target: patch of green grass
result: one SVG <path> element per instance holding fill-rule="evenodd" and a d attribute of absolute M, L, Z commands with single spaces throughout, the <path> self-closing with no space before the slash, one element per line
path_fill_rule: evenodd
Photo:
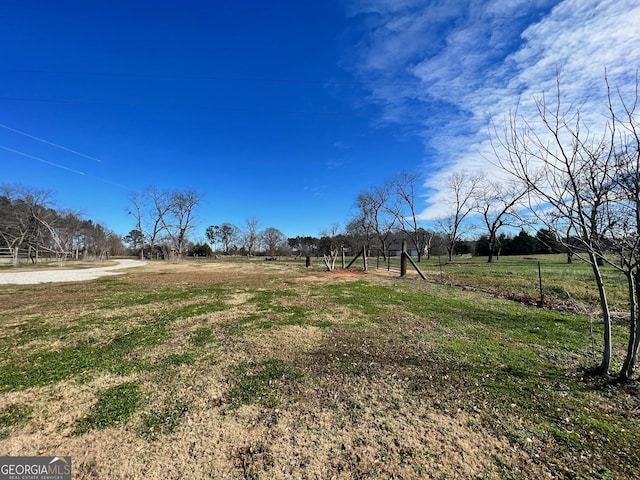
<path fill-rule="evenodd" d="M 116 276 L 106 276 L 95 279 L 95 283 L 98 285 L 113 287 L 129 287 L 129 285 L 122 277 Z"/>
<path fill-rule="evenodd" d="M 548 299 L 554 299 L 570 303 L 577 301 L 594 305 L 598 304 L 597 290 L 594 283 L 592 270 L 590 265 L 576 258 L 572 264 L 567 264 L 565 254 L 556 255 L 504 256 L 492 263 L 487 263 L 487 257 L 454 258 L 453 262 L 446 262 L 443 257 L 441 268 L 437 258 L 423 261 L 420 267 L 426 271 L 437 272 L 438 282 L 440 278 L 440 267 L 445 282 L 460 285 L 466 285 L 485 290 L 527 297 L 539 298 L 538 262 L 540 262 L 544 297 Z M 608 299 L 615 308 L 624 308 L 628 305 L 624 279 L 613 267 L 606 265 L 601 269 L 608 292 Z"/>
<path fill-rule="evenodd" d="M 198 297 L 202 297 L 207 299 L 206 304 L 221 305 L 224 292 L 224 288 L 217 285 L 211 285 L 197 288 L 187 285 L 183 285 L 178 287 L 167 287 L 155 290 L 148 290 L 144 289 L 127 287 L 128 288 L 119 288 L 114 291 L 110 291 L 101 298 L 100 303 L 101 308 L 105 309 L 120 308 L 131 306 L 147 305 L 156 303 L 161 304 L 189 300 Z"/>
<path fill-rule="evenodd" d="M 173 315 L 159 315 L 149 320 L 145 325 L 120 333 L 107 344 L 98 345 L 90 338 L 80 341 L 76 345 L 58 350 L 43 350 L 24 358 L 5 363 L 0 366 L 0 391 L 19 390 L 35 386 L 51 384 L 67 378 L 93 370 L 100 370 L 120 374 L 126 374 L 136 370 L 152 369 L 149 363 L 131 356 L 133 352 L 142 350 L 148 347 L 161 344 L 168 338 L 167 325 L 174 320 Z"/>
<path fill-rule="evenodd" d="M 257 290 L 252 292 L 252 296 L 249 302 L 255 304 L 260 308 L 268 308 L 273 305 L 275 300 L 279 298 L 283 298 L 292 297 L 296 296 L 296 293 L 290 290 Z"/>
<path fill-rule="evenodd" d="M 589 415 L 583 414 L 577 418 L 578 423 L 591 432 L 597 433 L 601 435 L 611 437 L 622 434 L 621 429 L 616 427 L 611 418 L 595 418 L 594 414 L 590 413 Z"/>
<path fill-rule="evenodd" d="M 30 387 L 55 383 L 71 376 L 81 374 L 93 369 L 107 371 L 118 374 L 126 374 L 138 370 L 148 370 L 153 368 L 147 361 L 137 358 L 131 354 L 162 343 L 170 337 L 166 327 L 171 323 L 179 319 L 202 315 L 223 309 L 224 305 L 220 300 L 207 303 L 199 303 L 168 310 L 146 321 L 140 326 L 121 332 L 106 344 L 96 345 L 94 340 L 88 337 L 72 346 L 58 350 L 42 350 L 25 358 L 16 358 L 0 365 L 0 391 L 18 390 Z M 43 332 L 43 336 L 49 335 Z"/>
<path fill-rule="evenodd" d="M 163 368 L 170 367 L 174 367 L 179 366 L 184 364 L 189 365 L 194 365 L 195 361 L 194 355 L 188 352 L 183 353 L 172 353 L 168 355 L 162 360 L 161 364 Z"/>
<path fill-rule="evenodd" d="M 315 320 L 309 317 L 313 317 L 313 312 L 307 310 L 300 307 L 296 307 L 288 310 L 288 315 L 268 313 L 252 313 L 240 319 L 227 323 L 224 327 L 226 335 L 240 336 L 245 334 L 254 329 L 261 329 L 265 330 L 273 328 L 289 326 L 299 326 L 304 327 L 309 326 L 321 328 L 329 328 L 333 326 L 334 322 L 327 320 Z"/>
<path fill-rule="evenodd" d="M 392 287 L 380 285 L 374 285 L 367 281 L 363 280 L 349 282 L 342 282 L 328 285 L 323 288 L 324 294 L 332 303 L 349 307 L 362 312 L 364 314 L 374 317 L 386 311 L 389 307 L 402 305 L 406 303 L 404 294 L 407 293 Z"/>
<path fill-rule="evenodd" d="M 92 315 L 84 315 L 74 319 L 73 323 L 63 326 L 59 326 L 51 323 L 53 322 L 46 323 L 44 318 L 40 317 L 33 318 L 21 325 L 14 326 L 11 333 L 4 337 L 0 338 L 0 353 L 4 353 L 6 358 L 10 358 L 12 349 L 16 347 L 25 345 L 33 341 L 47 341 L 64 340 L 71 335 L 85 332 L 89 329 L 96 326 L 106 327 L 108 325 L 117 325 L 125 321 L 135 319 L 136 315 L 128 315 L 112 316 L 105 318 Z"/>
<path fill-rule="evenodd" d="M 589 470 L 589 478 L 596 480 L 617 480 L 619 477 L 613 472 L 605 467 L 601 466 L 597 468 L 593 468 Z"/>
<path fill-rule="evenodd" d="M 5 327 L 10 333 L 0 339 L 0 351 L 7 349 L 14 346 L 23 345 L 31 341 L 45 337 L 46 333 L 48 333 L 44 326 L 45 322 L 45 317 L 40 316 L 29 319 L 23 323 L 9 327 Z"/>
<path fill-rule="evenodd" d="M 189 405 L 184 402 L 177 401 L 158 409 L 154 409 L 144 415 L 143 419 L 138 431 L 141 436 L 149 440 L 155 440 L 160 436 L 170 434 L 174 432 L 180 421 L 189 410 Z"/>
<path fill-rule="evenodd" d="M 549 425 L 548 430 L 549 434 L 558 442 L 567 446 L 573 449 L 583 449 L 584 445 L 583 441 L 579 435 L 574 431 L 559 427 L 555 425 Z"/>
<path fill-rule="evenodd" d="M 10 436 L 10 431 L 8 427 L 12 427 L 22 425 L 28 422 L 32 414 L 32 409 L 29 405 L 23 404 L 11 404 L 0 408 L 0 439 L 7 438 Z"/>
<path fill-rule="evenodd" d="M 247 404 L 260 403 L 272 407 L 278 404 L 283 389 L 301 377 L 301 373 L 293 367 L 278 359 L 270 359 L 260 362 L 244 362 L 234 367 L 229 374 L 234 385 L 229 392 L 228 396 L 232 404 L 236 406 Z"/>
<path fill-rule="evenodd" d="M 277 301 L 282 298 L 296 297 L 296 293 L 289 290 L 259 290 L 251 293 L 253 294 L 247 303 L 255 305 L 256 311 L 236 320 L 227 323 L 224 327 L 225 333 L 229 335 L 240 336 L 254 329 L 268 329 L 289 326 L 312 326 L 322 328 L 332 327 L 334 323 L 325 319 L 317 319 L 318 314 L 315 309 L 294 305 L 283 305 Z"/>
<path fill-rule="evenodd" d="M 104 429 L 126 421 L 136 410 L 140 402 L 141 395 L 139 387 L 136 383 L 127 382 L 107 389 L 99 392 L 97 401 L 91 408 L 88 416 L 77 421 L 76 426 L 72 433 L 74 435 L 81 435 L 95 429 Z"/>
<path fill-rule="evenodd" d="M 191 334 L 189 339 L 192 346 L 198 348 L 203 347 L 211 343 L 215 340 L 213 336 L 211 327 L 200 327 Z"/>

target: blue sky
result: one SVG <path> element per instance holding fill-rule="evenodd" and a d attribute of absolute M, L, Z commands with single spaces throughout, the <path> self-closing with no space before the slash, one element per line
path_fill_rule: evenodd
<path fill-rule="evenodd" d="M 420 200 L 425 222 L 444 213 L 441 186 L 452 171 L 490 171 L 488 129 L 490 118 L 501 119 L 520 102 L 520 113 L 532 112 L 534 97 L 553 90 L 557 71 L 568 99 L 579 101 L 586 116 L 601 119 L 605 67 L 614 86 L 627 90 L 634 82 L 640 59 L 640 1 L 563 0 L 427 1 L 400 0 L 304 1 L 46 1 L 0 2 L 0 183 L 16 183 L 54 191 L 58 207 L 72 209 L 124 235 L 136 225 L 127 213 L 129 192 L 141 192 L 148 186 L 196 190 L 205 194 L 198 216 L 200 238 L 208 225 L 230 222 L 242 227 L 247 217 L 259 218 L 262 227 L 276 227 L 288 236 L 312 235 L 348 221 L 357 194 L 404 170 L 421 172 L 425 181 Z"/>

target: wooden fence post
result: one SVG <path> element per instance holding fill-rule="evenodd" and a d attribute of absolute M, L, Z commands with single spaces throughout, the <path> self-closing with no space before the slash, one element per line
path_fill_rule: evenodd
<path fill-rule="evenodd" d="M 405 277 L 407 272 L 407 245 L 406 240 L 403 240 L 402 243 L 401 264 L 401 271 L 400 273 L 401 277 Z"/>

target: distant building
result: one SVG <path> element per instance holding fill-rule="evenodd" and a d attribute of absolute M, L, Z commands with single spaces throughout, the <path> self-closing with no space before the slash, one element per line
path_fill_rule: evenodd
<path fill-rule="evenodd" d="M 393 257 L 397 257 L 401 256 L 402 250 L 402 242 L 395 242 L 390 245 L 388 250 L 389 252 L 389 256 Z M 417 257 L 418 253 L 417 249 L 413 246 L 411 242 L 407 241 L 407 253 L 412 257 Z"/>

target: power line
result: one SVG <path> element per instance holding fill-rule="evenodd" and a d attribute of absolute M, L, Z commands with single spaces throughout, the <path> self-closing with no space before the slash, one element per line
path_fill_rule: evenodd
<path fill-rule="evenodd" d="M 314 79 L 292 78 L 237 76 L 228 76 L 199 74 L 185 75 L 162 73 L 124 72 L 75 71 L 19 70 L 0 70 L 4 73 L 11 74 L 36 74 L 103 77 L 122 78 L 165 79 L 176 80 L 201 80 L 221 82 L 271 83 L 276 83 L 318 85 L 370 86 L 398 86 L 411 84 L 409 82 L 403 81 L 379 81 L 337 80 L 328 79 L 320 80 Z"/>
<path fill-rule="evenodd" d="M 377 87 L 414 87 L 418 85 L 425 89 L 448 92 L 456 88 L 475 90 L 479 88 L 459 79 L 448 79 L 427 83 L 417 76 L 406 75 L 402 78 L 391 79 L 381 74 L 374 78 L 361 80 L 313 79 L 278 77 L 258 77 L 234 75 L 181 74 L 134 72 L 118 72 L 67 70 L 6 70 L 0 69 L 0 73 L 11 74 L 29 74 L 79 76 L 88 76 L 110 78 L 130 78 L 168 80 L 174 80 L 227 82 L 262 83 L 272 83 L 310 85 L 328 85 L 362 87 L 368 88 Z M 509 91 L 520 91 L 522 86 L 508 86 L 504 85 L 491 88 Z"/>
<path fill-rule="evenodd" d="M 96 158 L 76 151 L 60 145 L 49 141 L 21 131 L 12 128 L 2 124 L 0 124 L 0 127 L 36 140 L 55 147 L 63 150 L 83 157 L 97 162 L 102 164 L 102 160 Z"/>
<path fill-rule="evenodd" d="M 345 116 L 344 112 L 329 110 L 324 111 L 316 110 L 294 110 L 262 108 L 238 107 L 226 107 L 202 104 L 182 103 L 167 103 L 137 102 L 112 102 L 104 100 L 85 100 L 44 98 L 26 97 L 0 97 L 0 101 L 30 102 L 47 103 L 54 103 L 76 105 L 95 105 L 116 107 L 137 108 L 194 108 L 207 111 L 238 113 L 252 113 L 275 114 L 327 116 Z"/>
<path fill-rule="evenodd" d="M 36 160 L 43 163 L 65 170 L 81 175 L 85 176 L 85 173 L 80 171 L 69 168 L 34 156 L 0 145 L 0 149 L 8 151 L 12 153 Z"/>

